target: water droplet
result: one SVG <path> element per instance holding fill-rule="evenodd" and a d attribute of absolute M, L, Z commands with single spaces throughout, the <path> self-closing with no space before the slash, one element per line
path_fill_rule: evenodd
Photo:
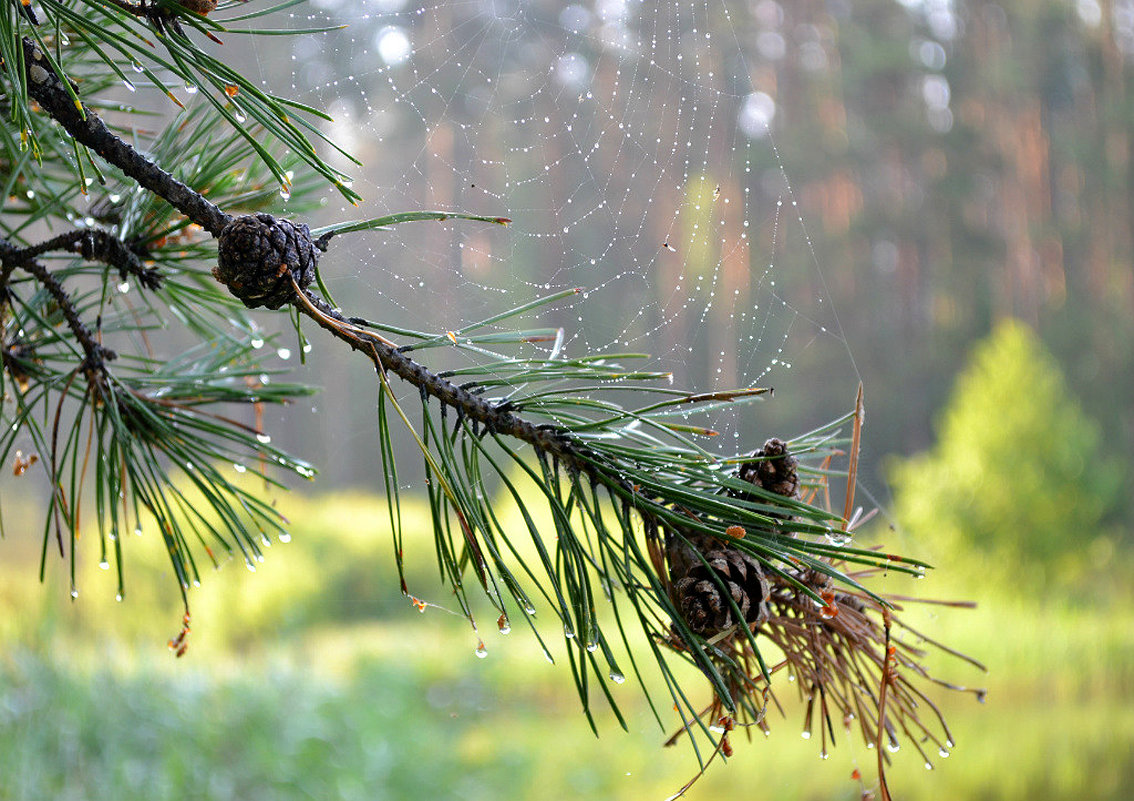
<path fill-rule="evenodd" d="M 109 570 L 110 565 L 108 561 L 104 558 L 100 560 L 99 565 L 100 569 L 105 570 Z"/>
<path fill-rule="evenodd" d="M 536 609 L 529 603 L 524 605 L 524 612 L 530 616 L 536 616 Z"/>
<path fill-rule="evenodd" d="M 77 598 L 79 594 L 78 589 L 74 587 L 72 587 L 70 594 L 73 599 Z"/>
<path fill-rule="evenodd" d="M 277 350 L 277 354 L 279 358 L 283 360 L 287 360 L 291 358 L 291 353 L 290 349 L 281 347 Z"/>
<path fill-rule="evenodd" d="M 976 698 L 979 703 L 985 703 L 986 698 L 987 694 L 987 691 L 983 689 L 976 691 Z"/>
<path fill-rule="evenodd" d="M 133 70 L 137 73 L 141 73 L 145 70 L 142 64 L 136 61 L 132 63 Z"/>
<path fill-rule="evenodd" d="M 258 350 L 264 346 L 264 340 L 260 339 L 260 337 L 254 337 L 247 343 L 250 345 L 256 350 Z"/>
<path fill-rule="evenodd" d="M 190 95 L 198 93 L 198 87 L 191 82 L 187 81 L 184 85 L 184 90 Z"/>
<path fill-rule="evenodd" d="M 482 640 L 478 641 L 478 645 L 475 652 L 477 657 L 482 659 L 487 656 L 487 648 Z"/>
<path fill-rule="evenodd" d="M 246 121 L 247 117 L 245 113 L 239 108 L 235 108 L 233 115 L 236 122 L 242 124 Z"/>
<path fill-rule="evenodd" d="M 593 653 L 598 650 L 598 643 L 594 641 L 587 643 L 586 648 L 587 651 Z"/>
<path fill-rule="evenodd" d="M 240 473 L 244 473 L 247 471 L 247 467 L 245 465 L 237 463 L 233 463 L 233 468 L 236 472 Z"/>
<path fill-rule="evenodd" d="M 625 682 L 625 678 L 623 674 L 617 671 L 611 671 L 609 675 L 610 680 L 617 684 L 621 684 Z"/>
<path fill-rule="evenodd" d="M 253 562 L 251 558 L 246 558 L 246 565 L 247 569 L 251 572 L 256 572 L 256 566 L 254 562 Z"/>
<path fill-rule="evenodd" d="M 290 199 L 292 191 L 290 185 L 281 185 L 280 187 L 279 194 L 282 199 L 286 201 Z"/>
<path fill-rule="evenodd" d="M 924 764 L 926 770 L 933 770 L 934 768 L 933 764 L 931 762 L 927 761 Z"/>
<path fill-rule="evenodd" d="M 132 82 L 128 80 L 123 80 L 123 84 L 128 91 L 132 92 L 136 92 L 136 87 Z"/>
<path fill-rule="evenodd" d="M 309 343 L 305 343 L 302 348 L 302 352 L 306 354 L 312 352 L 312 345 Z"/>
<path fill-rule="evenodd" d="M 573 639 L 575 636 L 575 632 L 572 627 L 568 623 L 564 627 L 564 636 L 569 639 Z"/>
<path fill-rule="evenodd" d="M 119 293 L 125 294 L 130 291 L 131 286 L 129 281 L 123 281 L 118 283 L 116 288 Z"/>
<path fill-rule="evenodd" d="M 291 542 L 292 537 L 289 533 L 285 532 L 281 532 L 277 538 L 280 543 L 287 543 Z"/>
<path fill-rule="evenodd" d="M 950 756 L 950 752 L 944 747 L 940 747 L 938 753 L 941 758 L 947 758 Z"/>
<path fill-rule="evenodd" d="M 511 630 L 510 623 L 506 615 L 507 614 L 501 614 L 497 621 L 499 630 L 501 634 L 508 634 Z"/>
<path fill-rule="evenodd" d="M 811 736 L 811 731 L 807 730 L 804 730 L 801 734 L 802 739 L 809 740 Z"/>
<path fill-rule="evenodd" d="M 261 432 L 256 434 L 256 440 L 262 444 L 268 444 L 272 441 L 270 435 Z"/>
<path fill-rule="evenodd" d="M 134 530 L 135 535 L 138 536 L 142 536 L 143 531 L 141 527 L 137 526 Z"/>
<path fill-rule="evenodd" d="M 951 739 L 947 739 L 945 742 L 945 746 L 948 750 L 949 749 L 953 748 L 955 744 L 954 743 Z"/>
<path fill-rule="evenodd" d="M 897 753 L 900 749 L 900 744 L 896 742 L 890 741 L 886 746 L 887 750 L 891 753 Z"/>
<path fill-rule="evenodd" d="M 117 602 L 121 602 L 125 599 L 123 593 L 119 592 L 120 593 L 116 593 L 115 599 Z"/>

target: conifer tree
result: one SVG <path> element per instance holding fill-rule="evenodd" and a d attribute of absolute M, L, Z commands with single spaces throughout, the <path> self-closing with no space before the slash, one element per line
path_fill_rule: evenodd
<path fill-rule="evenodd" d="M 337 237 L 412 221 L 451 219 L 505 225 L 506 219 L 419 210 L 316 229 L 280 215 L 280 192 L 296 200 L 324 180 L 353 200 L 349 178 L 321 157 L 323 112 L 262 90 L 200 45 L 271 33 L 270 15 L 297 4 L 293 0 L 262 9 L 230 0 L 44 0 L 40 4 L 3 0 L 0 4 L 0 179 L 4 184 L 0 247 L 0 319 L 3 353 L 0 461 L 46 482 L 43 558 L 63 558 L 74 569 L 79 548 L 94 548 L 115 564 L 124 595 L 125 533 L 145 523 L 159 530 L 185 604 L 185 626 L 172 644 L 180 656 L 187 646 L 191 589 L 205 565 L 233 555 L 254 563 L 264 542 L 286 534 L 286 524 L 266 499 L 232 476 L 231 465 L 265 463 L 271 481 L 315 468 L 273 446 L 265 432 L 233 415 L 233 408 L 286 403 L 309 391 L 300 385 L 264 380 L 258 336 L 242 308 L 277 310 L 303 339 L 321 329 L 369 364 L 379 390 L 375 442 L 386 467 L 377 485 L 388 498 L 399 568 L 402 555 L 395 437 L 410 437 L 424 461 L 439 567 L 471 625 L 476 626 L 469 594 L 479 590 L 493 606 L 501 629 L 519 617 L 541 638 L 549 634 L 530 614 L 537 599 L 553 611 L 586 716 L 601 695 L 621 720 L 611 687 L 632 676 L 646 691 L 644 653 L 655 663 L 671 698 L 654 706 L 660 724 L 671 701 L 692 744 L 711 742 L 711 756 L 729 753 L 729 733 L 735 726 L 767 727 L 773 675 L 791 673 L 826 746 L 836 720 L 853 721 L 871 746 L 908 737 L 917 749 L 950 747 L 950 736 L 917 683 L 926 676 L 919 645 L 891 636 L 895 605 L 862 583 L 881 571 L 920 574 L 926 565 L 852 542 L 853 485 L 863 405 L 806 435 L 722 455 L 703 448 L 697 414 L 761 399 L 764 388 L 698 393 L 668 386 L 664 373 L 635 369 L 633 354 L 565 357 L 553 347 L 537 356 L 519 346 L 556 337 L 545 329 L 508 329 L 510 321 L 572 293 L 552 294 L 454 332 L 397 329 L 335 304 L 318 271 Z M 132 121 L 137 112 L 108 99 L 123 83 L 167 97 L 179 109 L 157 133 L 145 134 Z M 500 482 L 521 510 L 527 531 L 505 529 L 481 489 L 485 481 Z M 671 668 L 679 660 L 695 664 L 711 685 L 710 703 L 696 702 Z M 459 348 L 478 363 L 444 373 L 430 370 L 427 357 L 437 348 Z M 147 331 L 174 327 L 196 343 L 174 354 L 155 351 Z M 847 504 L 839 511 L 827 503 L 829 474 L 848 479 Z M 537 502 L 549 508 L 555 529 L 539 530 L 529 509 Z M 516 470 L 530 478 L 535 496 L 514 484 Z M 538 556 L 527 560 L 517 546 L 527 539 Z"/>

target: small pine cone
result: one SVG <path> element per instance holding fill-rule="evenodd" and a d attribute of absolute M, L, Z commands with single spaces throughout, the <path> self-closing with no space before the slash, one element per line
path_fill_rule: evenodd
<path fill-rule="evenodd" d="M 288 273 L 303 290 L 314 280 L 319 251 L 306 224 L 296 224 L 265 213 L 237 217 L 223 229 L 219 238 L 218 265 L 213 271 L 214 277 L 229 288 L 230 292 L 250 308 L 264 307 L 277 309 L 293 300 L 295 293 Z"/>
<path fill-rule="evenodd" d="M 760 624 L 769 617 L 766 605 L 770 587 L 757 560 L 740 550 L 715 543 L 702 552 L 707 565 L 701 562 L 688 546 L 682 546 L 678 555 L 671 552 L 671 571 L 673 579 L 674 600 L 686 622 L 693 631 L 705 637 L 712 637 L 739 622 L 729 601 L 730 595 L 739 610 L 745 624 Z"/>
<path fill-rule="evenodd" d="M 800 489 L 796 458 L 789 453 L 786 443 L 777 438 L 771 438 L 765 443 L 764 447 L 753 454 L 754 461 L 743 463 L 738 474 L 741 479 L 760 487 L 769 492 L 791 498 L 799 497 Z"/>
<path fill-rule="evenodd" d="M 217 8 L 218 0 L 179 0 L 180 4 L 185 8 L 195 13 L 205 16 Z"/>

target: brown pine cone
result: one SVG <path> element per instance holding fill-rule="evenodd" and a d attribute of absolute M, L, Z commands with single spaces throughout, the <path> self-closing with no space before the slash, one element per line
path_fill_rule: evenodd
<path fill-rule="evenodd" d="M 223 229 L 219 237 L 218 265 L 213 271 L 214 277 L 229 288 L 230 292 L 250 308 L 265 307 L 275 310 L 292 301 L 295 294 L 289 275 L 303 290 L 314 280 L 319 251 L 306 224 L 296 224 L 265 213 L 237 217 Z"/>
<path fill-rule="evenodd" d="M 731 596 L 745 624 L 759 624 L 768 617 L 766 603 L 769 587 L 758 561 L 748 554 L 707 538 L 692 540 L 698 545 L 707 565 L 698 558 L 690 545 L 670 546 L 670 570 L 673 581 L 674 601 L 686 622 L 694 632 L 706 637 L 714 636 L 739 622 L 729 601 Z"/>
<path fill-rule="evenodd" d="M 206 16 L 216 8 L 218 4 L 218 0 L 179 0 L 180 5 L 195 13 Z"/>
<path fill-rule="evenodd" d="M 786 443 L 776 437 L 766 441 L 765 446 L 753 454 L 753 461 L 742 464 L 738 475 L 741 479 L 760 487 L 769 492 L 791 498 L 797 498 L 800 494 L 800 487 L 797 469 L 798 465 L 797 459 L 789 453 Z"/>

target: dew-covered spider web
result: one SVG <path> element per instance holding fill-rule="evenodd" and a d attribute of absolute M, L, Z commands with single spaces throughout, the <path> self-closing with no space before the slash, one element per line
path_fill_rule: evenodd
<path fill-rule="evenodd" d="M 287 54 L 268 53 L 260 39 L 254 65 L 266 85 L 324 108 L 335 118 L 328 135 L 365 164 L 340 164 L 365 202 L 355 209 L 330 190 L 317 220 L 328 223 L 420 208 L 505 216 L 514 222 L 506 229 L 471 222 L 417 223 L 341 238 L 323 263 L 324 274 L 345 312 L 430 330 L 451 330 L 551 292 L 577 287 L 581 293 L 525 321 L 564 329 L 558 353 L 652 353 L 651 368 L 672 371 L 675 385 L 696 390 L 774 386 L 777 399 L 735 419 L 713 420 L 727 449 L 757 448 L 767 436 L 796 434 L 850 408 L 859 376 L 825 285 L 831 266 L 818 260 L 777 142 L 794 134 L 777 101 L 799 77 L 823 73 L 832 44 L 819 28 L 776 2 L 729 3 L 712 0 L 660 4 L 615 0 L 570 4 L 513 0 L 447 2 L 315 0 L 292 11 L 293 26 L 345 25 L 341 30 L 286 39 Z M 371 429 L 368 376 L 325 364 L 325 385 L 347 384 L 368 395 L 350 435 L 323 426 L 323 471 L 340 480 L 334 464 L 368 460 L 364 430 Z M 328 392 L 318 402 L 330 421 L 352 416 L 352 393 Z"/>

